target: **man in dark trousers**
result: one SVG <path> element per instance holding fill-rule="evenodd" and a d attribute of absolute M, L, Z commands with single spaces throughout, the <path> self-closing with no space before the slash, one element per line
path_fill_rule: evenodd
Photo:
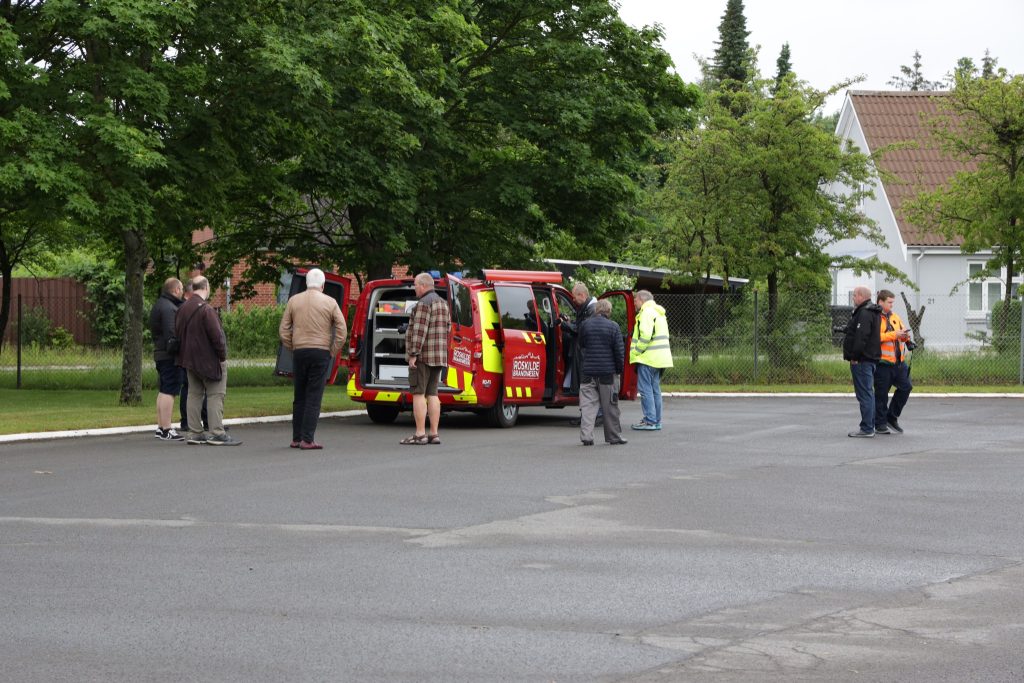
<path fill-rule="evenodd" d="M 906 362 L 910 332 L 904 325 L 900 317 L 893 309 L 895 298 L 894 292 L 884 289 L 879 291 L 876 300 L 882 310 L 880 323 L 881 357 L 876 369 L 874 392 L 876 401 L 875 430 L 878 434 L 904 433 L 898 419 L 908 400 L 913 387 L 910 377 L 910 369 Z M 896 390 L 889 402 L 889 389 L 894 386 Z"/>
<path fill-rule="evenodd" d="M 581 412 L 580 439 L 584 446 L 594 445 L 593 436 L 598 408 L 604 412 L 603 428 L 606 444 L 619 445 L 627 443 L 621 436 L 620 412 L 618 404 L 618 396 L 624 364 L 625 349 L 621 330 L 618 325 L 610 320 L 612 306 L 608 300 L 600 300 L 595 303 L 595 314 L 584 321 L 580 329 L 580 346 L 584 351 L 580 383 L 580 400 Z"/>
<path fill-rule="evenodd" d="M 175 396 L 180 392 L 184 371 L 174 363 L 177 348 L 169 348 L 168 343 L 175 339 L 174 333 L 176 313 L 182 304 L 183 286 L 179 280 L 172 277 L 164 282 L 160 296 L 151 309 L 149 324 L 154 346 L 154 359 L 158 375 L 158 392 L 156 401 L 157 417 L 156 439 L 168 441 L 180 441 L 184 439 L 171 425 L 171 418 Z"/>
<path fill-rule="evenodd" d="M 179 403 L 180 417 L 180 432 L 185 435 L 189 430 L 188 423 L 187 400 L 189 387 L 187 377 L 187 373 L 184 369 L 180 368 L 182 379 L 182 383 Z M 193 287 L 190 279 L 183 284 L 183 300 L 186 302 L 193 297 Z M 204 429 L 208 429 L 208 417 L 206 401 L 204 397 L 201 415 Z"/>
<path fill-rule="evenodd" d="M 572 297 L 576 307 L 574 320 L 570 320 L 566 313 L 561 314 L 559 323 L 563 330 L 565 341 L 562 347 L 569 350 L 568 370 L 563 386 L 570 394 L 580 394 L 580 381 L 583 351 L 580 346 L 580 330 L 583 322 L 593 315 L 597 299 L 590 295 L 588 287 L 583 282 L 577 282 L 572 289 Z M 569 423 L 574 426 L 581 424 L 581 418 L 573 418 Z"/>
<path fill-rule="evenodd" d="M 279 326 L 279 336 L 283 346 L 293 352 L 294 392 L 291 448 L 315 450 L 323 448 L 314 438 L 319 418 L 325 383 L 332 366 L 332 362 L 344 343 L 347 335 L 346 323 L 337 301 L 323 292 L 326 277 L 321 269 L 313 268 L 306 273 L 306 290 L 290 298 Z"/>
<path fill-rule="evenodd" d="M 202 276 L 192 279 L 193 295 L 179 310 L 176 319 L 176 334 L 181 344 L 177 359 L 178 364 L 187 370 L 189 385 L 188 410 L 189 435 L 186 442 L 193 445 L 205 444 L 234 446 L 242 443 L 224 431 L 223 412 L 227 381 L 226 361 L 227 357 L 226 337 L 218 314 L 207 302 L 210 295 L 209 281 Z M 207 401 L 210 436 L 203 429 L 201 412 L 204 395 Z"/>
<path fill-rule="evenodd" d="M 855 392 L 860 408 L 861 420 L 859 430 L 848 433 L 849 437 L 869 438 L 875 435 L 875 406 L 874 384 L 876 365 L 880 359 L 881 351 L 880 331 L 881 307 L 871 302 L 871 290 L 861 285 L 853 290 L 853 301 L 855 308 L 844 332 L 843 353 L 844 360 L 849 361 Z"/>

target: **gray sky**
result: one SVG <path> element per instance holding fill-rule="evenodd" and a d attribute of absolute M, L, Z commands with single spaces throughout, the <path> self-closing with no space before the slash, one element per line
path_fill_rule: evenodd
<path fill-rule="evenodd" d="M 793 68 L 799 78 L 821 90 L 851 76 L 865 75 L 866 81 L 852 87 L 859 89 L 888 90 L 887 82 L 899 72 L 900 65 L 911 65 L 915 48 L 922 54 L 922 71 L 928 80 L 941 80 L 963 55 L 972 57 L 978 65 L 987 48 L 1010 73 L 1024 73 L 1024 0 L 861 0 L 857 3 L 822 0 L 744 0 L 750 45 L 761 45 L 759 68 L 766 77 L 774 74 L 781 45 L 789 41 Z M 688 83 L 697 80 L 699 70 L 693 55 L 712 58 L 727 0 L 620 0 L 620 17 L 633 26 L 660 24 L 666 34 L 662 45 L 672 56 L 678 72 Z M 841 106 L 841 98 L 834 98 L 823 113 L 830 113 Z"/>

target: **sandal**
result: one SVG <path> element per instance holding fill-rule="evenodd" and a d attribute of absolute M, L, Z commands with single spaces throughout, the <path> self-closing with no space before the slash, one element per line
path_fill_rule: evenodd
<path fill-rule="evenodd" d="M 400 441 L 400 444 L 405 445 L 426 445 L 428 442 L 428 438 L 426 434 L 418 435 L 415 434 L 405 438 Z"/>
<path fill-rule="evenodd" d="M 427 438 L 427 443 L 431 445 L 440 445 L 441 441 L 438 434 L 429 435 L 428 433 Z"/>

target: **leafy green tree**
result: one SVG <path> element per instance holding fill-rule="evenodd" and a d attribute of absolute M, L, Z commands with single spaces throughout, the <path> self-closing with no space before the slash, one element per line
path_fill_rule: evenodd
<path fill-rule="evenodd" d="M 835 241 L 861 236 L 880 244 L 883 240 L 879 230 L 857 209 L 862 198 L 868 195 L 873 169 L 870 159 L 855 149 L 844 146 L 836 136 L 816 123 L 815 116 L 828 96 L 850 85 L 845 81 L 826 91 L 816 91 L 789 74 L 783 79 L 773 97 L 768 95 L 775 81 L 756 81 L 754 92 L 717 93 L 706 102 L 698 127 L 680 133 L 671 157 L 663 190 L 658 195 L 662 226 L 651 242 L 663 255 L 662 265 L 696 280 L 710 273 L 741 276 L 767 283 L 766 335 L 787 334 L 789 329 L 779 321 L 780 289 L 784 286 L 794 292 L 826 287 L 829 267 L 882 268 L 882 264 L 831 258 L 824 249 Z"/>
<path fill-rule="evenodd" d="M 494 264 L 516 266 L 535 260 L 540 243 L 567 235 L 584 244 L 616 240 L 635 220 L 629 209 L 655 132 L 680 125 L 697 94 L 672 73 L 656 29 L 633 29 L 620 20 L 613 5 L 605 0 L 577 2 L 470 3 L 453 0 L 441 3 L 387 3 L 361 9 L 356 16 L 341 3 L 321 3 L 317 21 L 308 21 L 283 36 L 323 89 L 312 92 L 286 87 L 259 100 L 272 114 L 294 122 L 282 136 L 289 144 L 253 155 L 267 181 L 252 203 L 239 202 L 232 224 L 220 226 L 213 249 L 222 267 L 246 257 L 249 261 L 248 281 L 274 280 L 282 266 L 307 261 L 375 277 L 388 274 L 396 261 L 414 268 L 473 268 Z M 316 116 L 301 114 L 308 106 Z"/>
<path fill-rule="evenodd" d="M 96 209 L 84 191 L 82 175 L 75 164 L 75 152 L 67 140 L 74 127 L 73 121 L 48 107 L 56 87 L 40 62 L 42 55 L 32 32 L 39 3 L 0 3 L 0 344 L 10 319 L 12 276 L 16 266 L 31 263 L 44 248 L 60 248 L 68 239 L 67 219 L 71 216 L 89 215 Z"/>
<path fill-rule="evenodd" d="M 916 49 L 913 55 L 913 61 L 912 66 L 900 65 L 900 74 L 893 77 L 888 83 L 899 90 L 916 91 L 927 91 L 936 90 L 942 87 L 942 83 L 937 81 L 933 82 L 926 79 L 921 70 L 922 65 L 920 52 Z"/>
<path fill-rule="evenodd" d="M 1005 268 L 1005 294 L 1002 311 L 1011 311 L 1011 284 L 1021 269 L 1024 252 L 1024 98 L 1024 76 L 1010 74 L 1000 68 L 992 78 L 958 71 L 952 92 L 937 101 L 942 112 L 928 121 L 931 136 L 944 152 L 963 162 L 965 166 L 944 187 L 918 195 L 908 206 L 908 214 L 914 221 L 950 236 L 962 238 L 962 251 L 967 254 L 991 249 L 992 255 L 976 278 L 1000 277 Z M 993 318 L 997 327 L 1009 322 Z"/>
<path fill-rule="evenodd" d="M 273 33 L 275 2 L 228 3 L 197 0 L 158 4 L 147 0 L 112 0 L 102 3 L 80 3 L 67 0 L 18 3 L 29 17 L 22 35 L 53 86 L 43 109 L 58 113 L 76 125 L 67 127 L 67 141 L 77 150 L 74 158 L 95 211 L 80 218 L 83 239 L 93 239 L 115 250 L 124 273 L 124 332 L 120 402 L 135 405 L 141 400 L 144 280 L 155 246 L 188 244 L 192 230 L 217 221 L 227 186 L 243 184 L 236 157 L 225 143 L 224 128 L 231 120 L 223 112 L 233 104 L 224 98 L 228 83 L 222 65 L 249 33 Z M 268 48 L 262 58 L 271 62 L 277 53 Z"/>

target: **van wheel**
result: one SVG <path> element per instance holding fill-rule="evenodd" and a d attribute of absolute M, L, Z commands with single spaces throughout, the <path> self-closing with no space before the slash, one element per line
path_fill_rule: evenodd
<path fill-rule="evenodd" d="M 400 410 L 396 407 L 374 404 L 366 404 L 367 413 L 372 422 L 380 424 L 389 424 L 395 422 Z"/>
<path fill-rule="evenodd" d="M 503 398 L 499 397 L 495 405 L 485 411 L 484 416 L 489 426 L 501 428 L 509 428 L 515 425 L 518 419 L 519 407 L 517 404 L 505 404 Z"/>

